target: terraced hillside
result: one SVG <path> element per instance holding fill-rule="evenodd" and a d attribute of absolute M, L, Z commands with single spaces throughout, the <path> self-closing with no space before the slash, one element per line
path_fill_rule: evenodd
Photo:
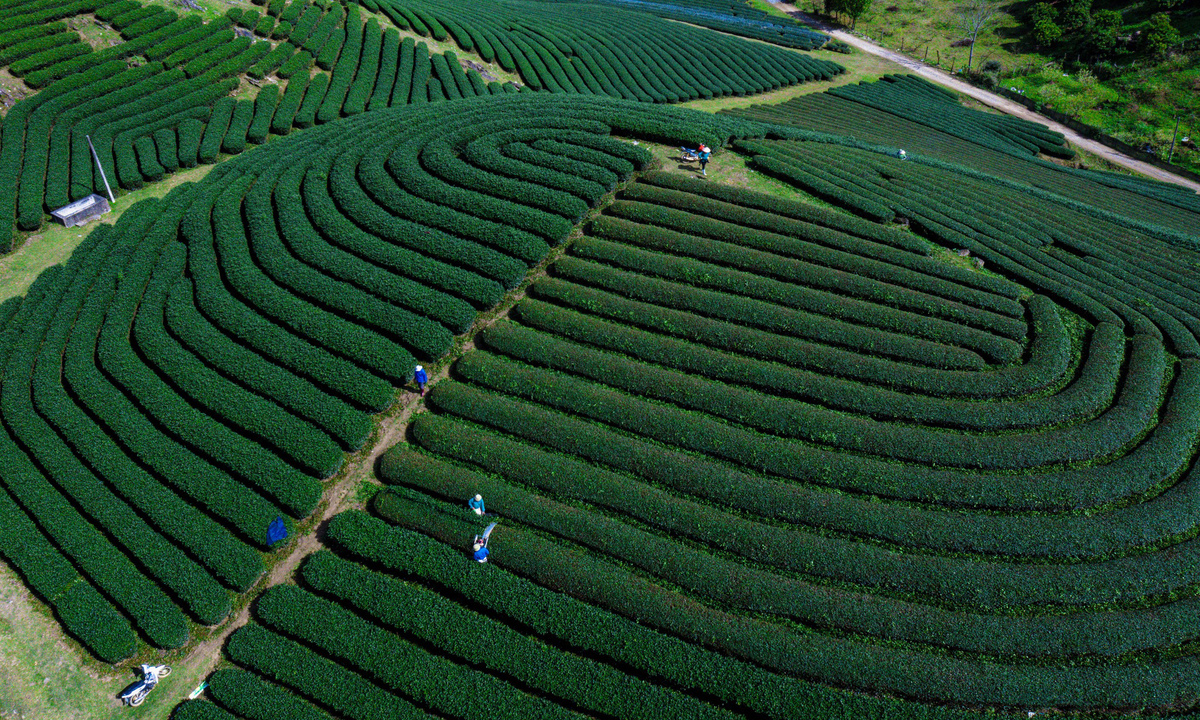
<path fill-rule="evenodd" d="M 604 100 L 561 101 L 514 96 L 407 112 L 370 113 L 336 127 L 316 129 L 223 164 L 200 183 L 135 207 L 115 226 L 96 229 L 64 269 L 44 273 L 25 298 L 5 303 L 0 417 L 2 424 L 4 534 L 0 553 L 53 609 L 68 631 L 99 657 L 114 662 L 133 654 L 138 636 L 157 648 L 176 648 L 189 641 L 189 622 L 214 626 L 230 611 L 232 593 L 248 590 L 262 574 L 267 527 L 275 517 L 301 521 L 318 505 L 324 480 L 372 434 L 371 416 L 393 402 L 393 388 L 411 380 L 414 363 L 438 357 L 558 242 L 594 203 L 645 160 L 643 150 L 608 137 L 611 131 L 644 135 L 701 130 L 716 136 L 740 125 L 708 116 Z"/>
<path fill-rule="evenodd" d="M 235 666 L 212 677 L 211 702 L 182 705 L 178 717 L 261 718 L 300 705 L 306 715 L 490 717 L 516 711 L 521 717 L 966 717 L 982 706 L 1095 710 L 1191 707 L 1200 681 L 1194 646 L 1194 457 L 1200 422 L 1196 297 L 1187 280 L 1200 256 L 1042 198 L 1043 214 L 1018 206 L 1007 216 L 982 202 L 1006 183 L 956 175 L 942 167 L 832 143 L 741 140 L 744 149 L 817 152 L 792 162 L 813 172 L 843 155 L 867 179 L 878 174 L 897 198 L 894 209 L 864 190 L 855 199 L 905 216 L 936 240 L 967 245 L 984 270 L 907 231 L 808 205 L 658 172 L 626 187 L 506 318 L 484 328 L 410 426 L 409 439 L 383 457 L 375 514 L 345 513 L 330 525 L 326 550 L 306 560 L 295 587 L 273 589 L 226 649 Z M 470 559 L 470 540 L 491 519 L 497 522 L 486 567 Z M 370 685 L 373 709 L 350 712 L 344 692 Z M 496 517 L 480 520 L 464 504 L 478 492 Z M 971 215 L 936 202 L 952 185 Z"/>
<path fill-rule="evenodd" d="M 208 173 L 91 230 L 67 263 L 45 271 L 26 295 L 0 304 L 0 556 L 74 641 L 46 640 L 103 683 L 147 661 L 179 669 L 138 713 L 176 720 L 487 718 L 867 718 L 1190 717 L 1200 711 L 1196 467 L 1200 436 L 1200 201 L 1174 187 L 1058 165 L 1073 154 L 1060 136 L 1032 123 L 967 110 L 926 82 L 903 76 L 713 115 L 670 106 L 682 100 L 753 94 L 832 76 L 843 68 L 811 53 L 825 38 L 736 2 L 489 0 L 469 6 L 425 0 L 262 0 L 210 20 L 134 0 L 0 0 L 0 80 L 29 92 L 0 121 L 0 236 L 22 240 L 58 204 L 104 188 L 90 146 L 119 193 L 155 183 L 182 168 L 213 163 Z M 717 150 L 704 177 L 674 151 L 703 141 Z M 116 715 L 117 699 L 98 709 L 35 708 L 80 718 Z M 494 520 L 487 564 L 472 558 L 472 538 Z M 416 363 L 430 367 L 431 393 L 410 392 Z M 2 696 L 17 683 L 0 674 L 0 715 L 27 710 Z M 480 519 L 464 502 L 479 493 L 492 516 Z M 180 702 L 199 677 L 209 682 L 197 700 Z M 271 542 L 267 528 L 281 521 L 290 537 Z"/>
<path fill-rule="evenodd" d="M 137 189 L 179 169 L 216 161 L 221 154 L 236 154 L 275 135 L 380 108 L 517 92 L 517 85 L 485 80 L 475 67 L 464 67 L 456 52 L 436 53 L 400 30 L 446 41 L 448 32 L 431 17 L 425 24 L 409 11 L 390 11 L 395 27 L 383 27 L 377 18 L 364 19 L 359 6 L 304 0 L 271 3 L 262 10 L 235 8 L 215 23 L 131 0 L 10 0 L 0 4 L 0 64 L 37 92 L 8 111 L 0 138 L 0 250 L 11 250 L 15 230 L 32 231 L 42 227 L 49 211 L 92 193 L 106 193 L 104 176 L 113 188 Z M 832 62 L 619 9 L 552 5 L 555 13 L 582 13 L 591 28 L 578 37 L 543 30 L 531 37 L 513 27 L 514 11 L 472 35 L 459 30 L 454 36 L 461 48 L 518 75 L 528 89 L 668 102 L 733 94 L 751 94 L 839 74 L 843 67 Z M 65 24 L 90 20 L 120 31 L 121 43 L 95 51 Z M 233 98 L 245 78 L 268 81 L 252 100 Z M 105 175 L 95 168 L 89 136 Z"/>
<path fill-rule="evenodd" d="M 1018 118 L 969 110 L 961 106 L 951 93 L 913 75 L 887 76 L 879 82 L 840 87 L 822 93 L 806 95 L 778 105 L 729 110 L 735 116 L 818 131 L 895 151 L 899 149 L 1021 184 L 1043 194 L 1048 192 L 1106 211 L 1114 211 L 1129 220 L 1152 224 L 1185 236 L 1197 235 L 1196 215 L 1200 212 L 1200 197 L 1185 188 L 1143 178 L 1063 167 L 1038 156 L 1072 157 L 1060 134 Z M 823 161 L 813 166 L 820 171 L 825 165 Z"/>

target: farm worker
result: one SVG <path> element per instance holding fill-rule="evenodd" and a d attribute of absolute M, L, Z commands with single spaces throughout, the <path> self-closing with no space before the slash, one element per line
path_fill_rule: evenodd
<path fill-rule="evenodd" d="M 897 157 L 902 160 L 905 160 L 907 156 L 905 150 L 901 149 L 898 152 L 898 153 Z"/>
<path fill-rule="evenodd" d="M 425 392 L 425 386 L 428 381 L 428 377 L 424 367 L 418 364 L 415 368 L 414 379 L 419 388 L 421 395 L 424 396 Z"/>
<path fill-rule="evenodd" d="M 472 547 L 474 551 L 473 556 L 476 561 L 482 563 L 486 563 L 489 552 L 484 542 L 477 540 Z"/>
<path fill-rule="evenodd" d="M 481 495 L 478 494 L 468 501 L 468 505 L 476 514 L 481 516 L 485 514 L 485 505 Z"/>
<path fill-rule="evenodd" d="M 704 144 L 700 144 L 698 156 L 699 162 L 702 172 L 702 174 L 706 176 L 706 165 L 708 164 L 711 154 L 710 148 Z"/>

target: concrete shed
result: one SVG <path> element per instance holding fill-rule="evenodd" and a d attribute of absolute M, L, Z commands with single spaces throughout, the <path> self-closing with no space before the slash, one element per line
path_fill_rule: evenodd
<path fill-rule="evenodd" d="M 105 214 L 111 210 L 107 199 L 97 194 L 92 194 L 53 211 L 52 215 L 67 227 L 71 227 L 82 224 L 93 218 Z"/>

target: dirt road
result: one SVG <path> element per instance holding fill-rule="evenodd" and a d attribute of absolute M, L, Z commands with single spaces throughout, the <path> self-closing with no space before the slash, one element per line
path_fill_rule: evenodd
<path fill-rule="evenodd" d="M 890 60 L 931 81 L 966 95 L 1005 113 L 1043 124 L 1064 135 L 1071 145 L 1103 158 L 1108 161 L 1154 179 L 1175 184 L 1200 192 L 1200 184 L 1125 155 L 1096 141 L 1085 138 L 1070 129 L 1015 102 L 970 84 L 950 74 L 892 50 L 880 46 L 844 31 L 835 29 L 788 3 L 776 2 L 775 6 L 797 19 L 818 29 L 845 43 L 865 52 Z"/>

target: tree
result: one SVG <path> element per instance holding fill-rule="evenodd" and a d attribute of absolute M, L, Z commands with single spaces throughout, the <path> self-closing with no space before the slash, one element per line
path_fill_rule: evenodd
<path fill-rule="evenodd" d="M 1039 46 L 1046 47 L 1057 41 L 1061 36 L 1063 31 L 1056 21 L 1058 14 L 1058 10 L 1044 1 L 1035 5 L 1031 13 L 1031 19 L 1033 24 L 1032 35 L 1034 40 Z"/>
<path fill-rule="evenodd" d="M 1118 11 L 1110 10 L 1099 10 L 1092 15 L 1092 21 L 1086 32 L 1086 39 L 1087 45 L 1093 57 L 1100 59 L 1106 59 L 1115 51 L 1124 19 Z"/>
<path fill-rule="evenodd" d="M 1164 56 L 1168 49 L 1177 44 L 1180 39 L 1178 31 L 1171 25 L 1169 13 L 1160 12 L 1152 15 L 1149 22 L 1149 27 L 1145 36 L 1145 47 L 1148 52 L 1157 57 Z"/>
<path fill-rule="evenodd" d="M 1062 13 L 1060 25 L 1065 31 L 1075 31 L 1087 27 L 1091 18 L 1091 10 L 1092 0 L 1064 0 L 1062 4 Z"/>
<path fill-rule="evenodd" d="M 963 27 L 971 42 L 967 66 L 969 71 L 973 60 L 974 47 L 979 35 L 988 29 L 1001 13 L 999 0 L 970 0 L 967 4 L 959 8 L 958 12 L 963 23 Z"/>
<path fill-rule="evenodd" d="M 856 20 L 870 8 L 872 0 L 840 0 L 842 9 L 852 20 L 852 29 L 856 26 Z"/>

